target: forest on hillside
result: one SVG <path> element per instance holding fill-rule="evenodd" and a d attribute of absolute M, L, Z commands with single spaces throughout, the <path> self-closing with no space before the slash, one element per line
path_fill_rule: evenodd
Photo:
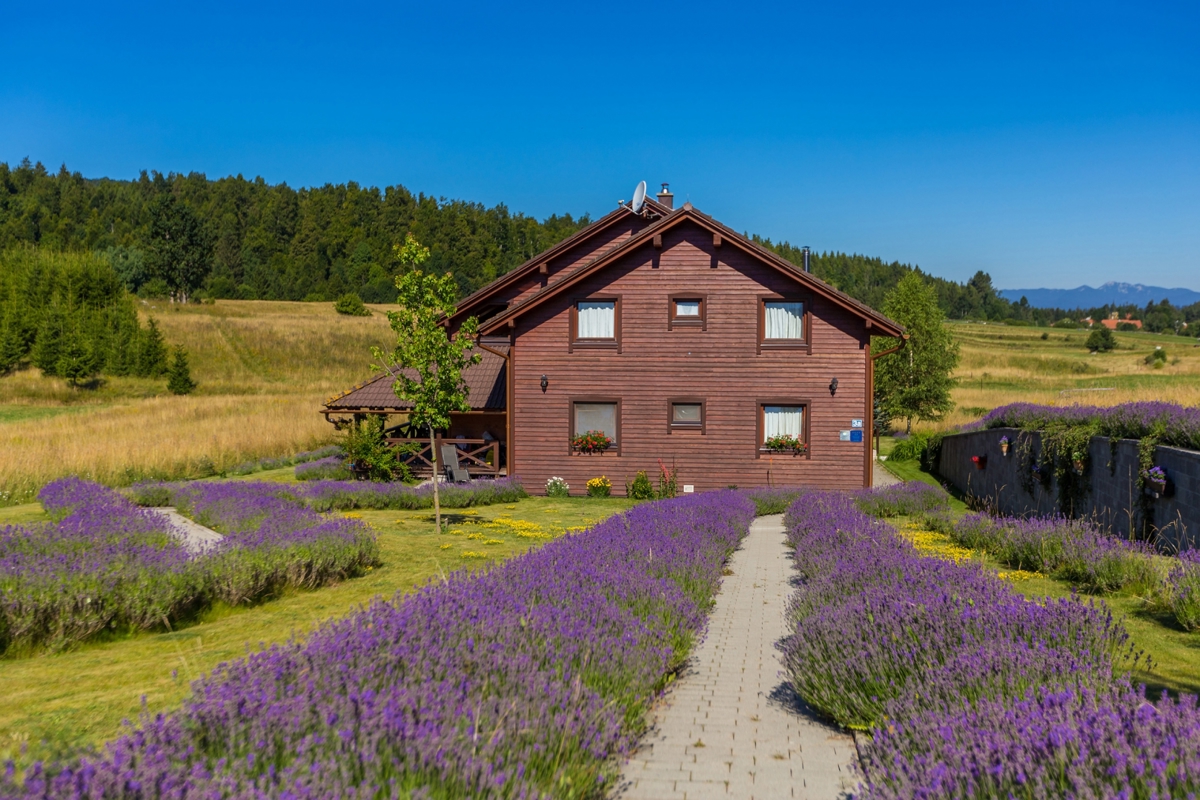
<path fill-rule="evenodd" d="M 28 244 L 52 250 L 98 253 L 109 262 L 130 292 L 153 296 L 328 301 L 353 291 L 367 302 L 391 302 L 395 300 L 393 246 L 410 232 L 432 252 L 426 267 L 453 274 L 464 296 L 590 223 L 588 216 L 552 215 L 542 220 L 506 208 L 413 193 L 403 186 L 365 187 L 353 182 L 298 189 L 238 175 L 212 180 L 201 174 L 142 172 L 137 180 L 89 179 L 62 166 L 56 173 L 26 159 L 14 168 L 0 161 L 0 251 Z M 918 266 L 855 254 L 813 252 L 810 263 L 815 275 L 876 309 L 904 275 L 915 270 L 934 288 L 947 318 L 997 320 L 1045 326 L 1084 316 L 1107 316 L 1112 310 L 1147 318 L 1147 329 L 1200 331 L 1200 325 L 1180 326 L 1200 319 L 1200 304 L 1182 310 L 1151 303 L 1154 308 L 1036 309 L 1023 302 L 1012 303 L 999 296 L 988 273 L 980 271 L 963 284 L 926 274 Z M 796 265 L 803 262 L 801 248 L 752 235 L 753 239 Z"/>

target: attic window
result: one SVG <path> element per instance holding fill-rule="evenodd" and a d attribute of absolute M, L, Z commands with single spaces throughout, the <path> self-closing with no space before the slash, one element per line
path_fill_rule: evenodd
<path fill-rule="evenodd" d="M 706 294 L 688 294 L 672 295 L 669 298 L 668 330 L 684 327 L 706 329 L 706 319 L 707 305 Z"/>
<path fill-rule="evenodd" d="M 570 307 L 570 349 L 581 348 L 616 348 L 620 353 L 620 337 L 621 329 L 619 297 L 593 297 L 576 300 Z"/>

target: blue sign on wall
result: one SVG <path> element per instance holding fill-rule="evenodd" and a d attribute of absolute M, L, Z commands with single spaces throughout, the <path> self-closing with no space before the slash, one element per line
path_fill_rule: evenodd
<path fill-rule="evenodd" d="M 851 430 L 850 433 L 851 434 L 850 439 L 851 442 L 863 442 L 863 430 Z"/>

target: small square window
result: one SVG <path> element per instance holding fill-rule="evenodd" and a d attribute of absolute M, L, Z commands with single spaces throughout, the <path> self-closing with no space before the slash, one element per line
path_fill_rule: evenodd
<path fill-rule="evenodd" d="M 764 339 L 788 340 L 799 341 L 804 339 L 804 304 L 800 302 L 776 301 L 765 301 L 764 306 Z"/>
<path fill-rule="evenodd" d="M 707 303 L 705 295 L 688 294 L 690 295 L 672 295 L 669 300 L 668 330 L 677 327 L 696 327 L 706 330 L 706 309 Z"/>
<path fill-rule="evenodd" d="M 574 402 L 574 436 L 594 431 L 598 431 L 605 434 L 616 444 L 618 440 L 618 405 L 614 402 Z"/>
<path fill-rule="evenodd" d="M 705 428 L 705 403 L 703 399 L 685 398 L 669 400 L 669 415 L 668 419 L 670 431 L 683 430 L 697 430 L 703 433 Z"/>
<path fill-rule="evenodd" d="M 616 339 L 616 301 L 582 301 L 577 304 L 577 339 Z"/>

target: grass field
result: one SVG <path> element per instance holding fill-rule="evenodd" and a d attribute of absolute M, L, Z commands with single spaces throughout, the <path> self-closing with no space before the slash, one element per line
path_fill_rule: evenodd
<path fill-rule="evenodd" d="M 0 504 L 28 501 L 47 481 L 71 473 L 118 486 L 143 478 L 179 478 L 229 468 L 245 461 L 294 453 L 332 441 L 334 431 L 317 412 L 323 400 L 370 376 L 370 346 L 388 344 L 390 331 L 382 306 L 370 318 L 336 315 L 330 303 L 220 301 L 211 305 L 173 305 L 164 301 L 139 306 L 143 315 L 157 319 L 167 342 L 188 347 L 193 377 L 200 384 L 196 394 L 179 398 L 166 393 L 165 380 L 106 378 L 97 390 L 73 390 L 63 380 L 43 378 L 37 369 L 28 369 L 0 379 Z"/>
<path fill-rule="evenodd" d="M 373 526 L 379 538 L 383 565 L 363 577 L 312 592 L 301 592 L 253 607 L 215 609 L 195 624 L 171 633 L 147 635 L 88 645 L 67 653 L 23 659 L 0 659 L 0 680 L 5 702 L 0 704 L 0 762 L 13 757 L 21 768 L 37 759 L 98 745 L 120 733 L 122 719 L 137 720 L 144 696 L 147 710 L 156 712 L 174 708 L 188 695 L 190 683 L 222 662 L 244 656 L 248 651 L 301 635 L 321 622 L 342 616 L 376 597 L 387 598 L 457 569 L 477 569 L 525 551 L 567 530 L 592 524 L 631 505 L 623 499 L 531 498 L 514 503 L 447 513 L 452 533 L 435 534 L 430 511 L 371 511 L 351 512 Z M 43 516 L 36 503 L 0 509 L 0 525 L 30 521 Z M 290 469 L 256 475 L 257 479 L 287 479 Z"/>
<path fill-rule="evenodd" d="M 950 327 L 961 348 L 961 361 L 955 375 L 959 382 L 952 395 L 957 407 L 943 422 L 916 425 L 918 429 L 937 430 L 957 427 L 1000 405 L 1020 401 L 1059 405 L 1083 404 L 1110 405 L 1132 401 L 1153 400 L 1168 401 L 1188 405 L 1200 405 L 1200 342 L 1193 338 L 1135 332 L 1116 332 L 1118 350 L 1093 355 L 1084 347 L 1089 331 L 1006 326 L 1001 324 L 951 323 Z M 1158 347 L 1164 348 L 1168 357 L 1164 366 L 1156 370 L 1144 361 Z"/>

